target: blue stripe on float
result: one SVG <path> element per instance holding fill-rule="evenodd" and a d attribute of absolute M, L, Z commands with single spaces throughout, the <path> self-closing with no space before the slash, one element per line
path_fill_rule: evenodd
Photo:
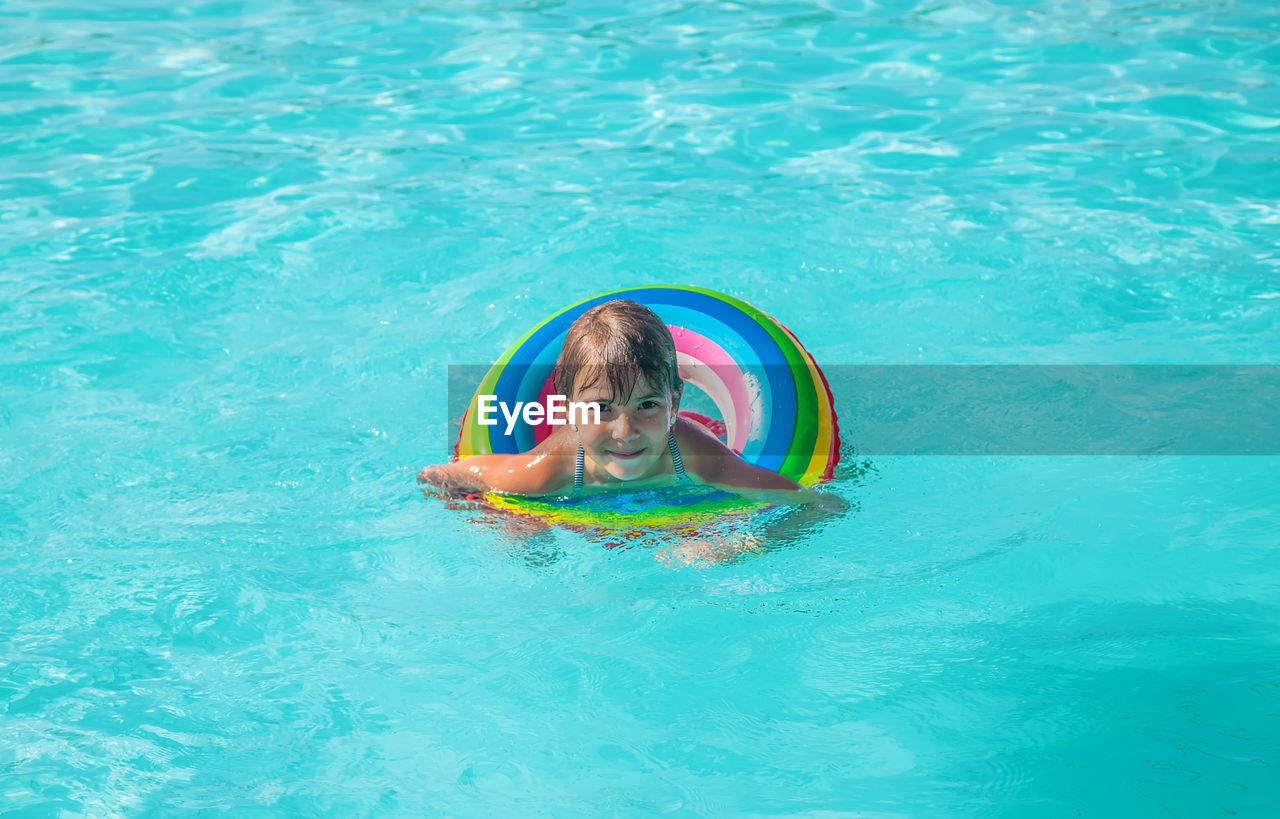
<path fill-rule="evenodd" d="M 536 373 L 530 378 L 530 368 L 537 366 L 539 360 L 549 356 L 553 366 L 568 329 L 579 316 L 595 305 L 613 299 L 617 296 L 600 296 L 569 308 L 549 318 L 530 335 L 513 353 L 498 378 L 494 392 L 498 399 L 511 405 L 520 400 L 536 400 L 536 391 L 547 378 L 545 373 L 532 389 L 527 384 L 536 380 Z M 521 421 L 511 435 L 505 434 L 505 426 L 490 428 L 490 442 L 493 453 L 513 454 L 533 448 L 532 431 Z"/>

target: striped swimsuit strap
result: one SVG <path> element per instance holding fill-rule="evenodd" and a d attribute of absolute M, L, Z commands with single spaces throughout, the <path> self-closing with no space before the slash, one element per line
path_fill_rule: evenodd
<path fill-rule="evenodd" d="M 673 430 L 669 430 L 667 439 L 669 451 L 671 455 L 676 475 L 680 483 L 688 481 L 683 465 L 681 456 L 675 439 Z M 576 492 L 582 488 L 584 471 L 584 450 L 581 442 L 578 446 L 575 460 L 574 491 Z"/>

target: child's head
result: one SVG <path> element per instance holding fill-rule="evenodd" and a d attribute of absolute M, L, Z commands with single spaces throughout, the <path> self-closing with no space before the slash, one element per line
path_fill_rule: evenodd
<path fill-rule="evenodd" d="M 594 306 L 576 320 L 567 333 L 555 370 L 554 383 L 557 391 L 573 400 L 588 389 L 595 388 L 619 403 L 625 403 L 634 390 L 647 388 L 671 396 L 678 396 L 682 388 L 673 338 L 668 328 L 652 310 L 634 301 L 618 299 Z"/>
<path fill-rule="evenodd" d="M 679 404 L 681 388 L 674 342 L 670 331 L 651 310 L 633 301 L 615 300 L 593 307 L 576 320 L 568 332 L 555 371 L 555 389 L 573 401 L 599 405 L 599 420 L 573 426 L 586 460 L 617 481 L 628 481 L 650 477 L 663 471 L 669 431 Z"/>

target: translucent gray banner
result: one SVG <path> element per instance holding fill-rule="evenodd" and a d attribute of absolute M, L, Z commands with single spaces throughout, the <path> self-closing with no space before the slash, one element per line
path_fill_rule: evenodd
<path fill-rule="evenodd" d="M 838 416 L 842 447 L 850 455 L 1280 455 L 1280 366 L 1274 365 L 830 365 L 823 367 Z M 803 396 L 815 394 L 807 368 L 765 367 L 681 369 L 690 382 L 681 406 L 711 417 L 723 417 L 724 395 L 718 403 L 696 385 L 732 382 L 748 385 L 751 398 L 763 406 L 788 391 Z M 456 440 L 457 425 L 489 367 L 452 364 L 449 369 L 449 412 Z M 545 379 L 546 367 L 523 372 L 530 380 Z"/>

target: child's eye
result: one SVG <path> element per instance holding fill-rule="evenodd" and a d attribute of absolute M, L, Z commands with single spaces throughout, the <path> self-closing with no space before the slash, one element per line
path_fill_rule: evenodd
<path fill-rule="evenodd" d="M 640 404 L 640 409 L 654 409 L 660 407 L 660 403 L 654 400 L 646 400 Z"/>

